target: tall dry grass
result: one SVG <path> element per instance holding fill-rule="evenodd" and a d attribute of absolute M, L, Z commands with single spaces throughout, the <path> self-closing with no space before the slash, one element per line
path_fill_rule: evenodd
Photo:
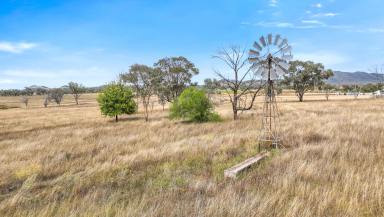
<path fill-rule="evenodd" d="M 272 157 L 257 167 L 250 169 L 235 181 L 223 179 L 223 170 L 244 159 L 255 154 L 261 107 L 260 103 L 253 111 L 242 114 L 239 122 L 230 120 L 230 109 L 228 104 L 216 108 L 226 118 L 222 123 L 193 124 L 167 120 L 167 113 L 157 107 L 150 116 L 151 121 L 146 124 L 141 114 L 123 117 L 121 122 L 115 123 L 101 116 L 92 94 L 84 98 L 81 106 L 75 107 L 67 95 L 62 107 L 39 108 L 38 97 L 31 108 L 0 110 L 0 216 L 197 216 L 377 216 L 384 216 L 384 100 L 355 100 L 322 101 L 314 100 L 302 103 L 280 100 L 279 107 L 282 112 L 281 123 L 285 144 L 290 149 L 275 152 Z M 5 102 L 11 98 L 1 98 Z"/>

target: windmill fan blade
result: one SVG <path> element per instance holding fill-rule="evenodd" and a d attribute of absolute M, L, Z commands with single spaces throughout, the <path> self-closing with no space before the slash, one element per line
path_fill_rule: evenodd
<path fill-rule="evenodd" d="M 283 70 L 278 66 L 276 68 L 275 66 L 275 71 L 278 76 L 282 76 L 288 72 Z"/>
<path fill-rule="evenodd" d="M 273 64 L 275 68 L 279 68 L 285 72 L 288 72 L 289 67 L 289 63 L 285 62 L 286 61 L 281 61 L 273 59 L 272 60 L 274 64 Z"/>
<path fill-rule="evenodd" d="M 271 80 L 275 80 L 278 79 L 279 75 L 277 74 L 276 70 L 271 70 L 270 77 Z"/>
<path fill-rule="evenodd" d="M 267 80 L 268 78 L 268 71 L 267 70 L 263 70 L 261 74 L 261 78 L 264 80 Z"/>
<path fill-rule="evenodd" d="M 283 54 L 284 53 L 286 53 L 291 52 L 292 48 L 291 46 L 288 46 L 282 49 Z"/>
<path fill-rule="evenodd" d="M 283 59 L 287 61 L 289 61 L 293 59 L 293 56 L 290 54 L 286 55 L 283 55 L 282 58 Z"/>
<path fill-rule="evenodd" d="M 259 51 L 263 50 L 262 49 L 262 47 L 258 44 L 260 43 L 254 42 L 253 47 L 257 49 Z"/>
<path fill-rule="evenodd" d="M 261 36 L 263 37 L 259 37 L 261 38 L 259 39 L 263 47 L 266 47 L 266 42 L 264 36 Z"/>
<path fill-rule="evenodd" d="M 257 51 L 251 49 L 250 51 L 249 49 L 249 55 L 258 56 L 261 54 Z"/>
<path fill-rule="evenodd" d="M 259 62 L 259 58 L 255 57 L 252 57 L 248 58 L 248 61 L 251 63 L 255 63 Z"/>
<path fill-rule="evenodd" d="M 266 70 L 263 66 L 258 66 L 257 70 L 253 73 L 257 76 L 261 76 Z"/>
<path fill-rule="evenodd" d="M 279 65 L 282 69 L 287 70 L 289 69 L 289 63 L 282 61 L 276 64 Z"/>
<path fill-rule="evenodd" d="M 268 34 L 268 44 L 271 45 L 272 43 L 272 34 Z"/>
<path fill-rule="evenodd" d="M 282 39 L 284 40 L 280 43 L 279 48 L 281 48 L 288 43 L 288 40 L 286 39 Z"/>
<path fill-rule="evenodd" d="M 274 44 L 275 45 L 277 45 L 278 44 L 281 37 L 279 34 L 278 34 L 275 39 Z"/>
<path fill-rule="evenodd" d="M 277 63 L 277 67 L 283 71 L 285 75 L 285 73 L 288 73 L 289 65 L 290 64 L 285 63 L 281 64 L 280 62 L 278 65 Z"/>

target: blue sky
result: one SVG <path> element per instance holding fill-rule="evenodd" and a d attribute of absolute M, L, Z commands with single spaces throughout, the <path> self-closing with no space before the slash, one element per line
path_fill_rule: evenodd
<path fill-rule="evenodd" d="M 293 47 L 293 53 L 296 59 L 311 60 L 323 63 L 327 68 L 346 71 L 366 71 L 374 65 L 384 63 L 384 0 L 351 1 L 341 0 L 296 1 L 292 0 L 197 0 L 193 1 L 171 0 L 64 0 L 0 0 L 0 89 L 11 88 L 21 88 L 34 84 L 52 87 L 62 86 L 70 81 L 76 81 L 88 86 L 95 86 L 104 84 L 115 79 L 120 72 L 127 71 L 131 64 L 138 63 L 151 65 L 159 59 L 168 56 L 184 56 L 191 60 L 200 70 L 200 74 L 193 79 L 200 82 L 205 78 L 214 76 L 213 69 L 221 67 L 219 62 L 211 58 L 219 48 L 234 45 L 239 45 L 247 48 L 263 34 L 279 33 L 288 38 Z"/>

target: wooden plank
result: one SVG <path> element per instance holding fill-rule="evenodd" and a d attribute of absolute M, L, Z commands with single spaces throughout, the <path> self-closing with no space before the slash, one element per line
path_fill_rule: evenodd
<path fill-rule="evenodd" d="M 271 154 L 268 152 L 262 152 L 253 157 L 246 160 L 224 171 L 224 177 L 231 178 L 236 178 L 238 173 L 239 173 L 244 170 L 259 162 Z"/>

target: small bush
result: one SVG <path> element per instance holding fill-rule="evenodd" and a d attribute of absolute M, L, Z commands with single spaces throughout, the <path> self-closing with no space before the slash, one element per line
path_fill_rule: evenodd
<path fill-rule="evenodd" d="M 103 90 L 99 95 L 97 99 L 102 113 L 103 114 L 110 117 L 115 117 L 116 123 L 118 120 L 118 115 L 125 114 L 134 114 L 137 110 L 137 105 L 134 100 L 134 96 L 131 90 L 127 87 L 121 84 L 111 84 L 106 86 Z"/>
<path fill-rule="evenodd" d="M 196 122 L 219 121 L 221 117 L 217 113 L 213 112 L 213 106 L 203 90 L 200 90 L 194 87 L 191 87 L 184 90 L 178 98 L 172 103 L 170 111 L 170 118 L 181 118 L 189 121 Z"/>

